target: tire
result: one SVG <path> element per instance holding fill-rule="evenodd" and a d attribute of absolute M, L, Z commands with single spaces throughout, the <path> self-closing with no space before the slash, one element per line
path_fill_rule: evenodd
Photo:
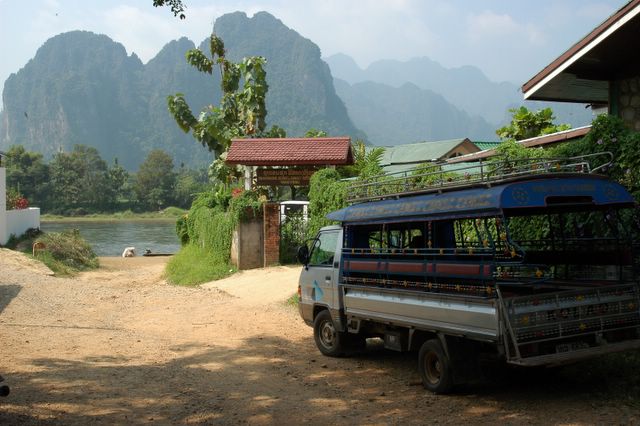
<path fill-rule="evenodd" d="M 337 331 L 329 310 L 322 310 L 316 317 L 314 321 L 314 339 L 317 346 L 321 353 L 327 356 L 334 357 L 339 357 L 344 356 L 348 348 L 349 339 L 348 338 L 347 333 Z"/>
<path fill-rule="evenodd" d="M 442 394 L 450 392 L 453 387 L 453 379 L 450 361 L 445 354 L 439 339 L 432 339 L 425 342 L 422 346 L 419 352 L 419 371 L 422 379 L 423 385 L 427 390 L 437 394 Z"/>

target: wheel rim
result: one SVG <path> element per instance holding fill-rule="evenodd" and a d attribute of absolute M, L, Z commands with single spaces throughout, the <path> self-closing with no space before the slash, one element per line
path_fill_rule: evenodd
<path fill-rule="evenodd" d="M 425 368 L 426 378 L 429 383 L 433 385 L 438 384 L 441 378 L 442 374 L 442 363 L 436 353 L 430 352 L 425 357 Z"/>
<path fill-rule="evenodd" d="M 323 321 L 320 328 L 320 340 L 323 346 L 328 349 L 332 349 L 335 345 L 336 337 L 336 333 L 334 325 L 331 321 Z"/>

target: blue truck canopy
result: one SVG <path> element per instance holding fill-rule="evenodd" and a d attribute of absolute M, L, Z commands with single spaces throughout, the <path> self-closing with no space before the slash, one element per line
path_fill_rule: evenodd
<path fill-rule="evenodd" d="M 525 179 L 489 186 L 452 190 L 447 192 L 418 195 L 355 204 L 327 214 L 328 219 L 345 223 L 358 222 L 403 221 L 417 217 L 441 219 L 475 216 L 485 216 L 499 214 L 505 210 L 542 208 L 554 206 L 576 204 L 596 206 L 619 205 L 633 205 L 634 199 L 624 187 L 602 176 L 596 175 L 563 176 L 551 177 L 547 175 L 538 178 L 530 176 Z"/>

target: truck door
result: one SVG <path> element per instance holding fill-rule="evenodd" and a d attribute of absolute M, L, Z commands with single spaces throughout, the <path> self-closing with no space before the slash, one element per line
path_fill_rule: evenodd
<path fill-rule="evenodd" d="M 339 253 L 336 253 L 341 246 L 339 243 L 340 229 L 332 229 L 330 230 L 321 230 L 313 245 L 310 255 L 309 262 L 301 276 L 302 294 L 305 303 L 325 305 L 333 309 L 336 299 L 336 286 L 339 270 Z"/>

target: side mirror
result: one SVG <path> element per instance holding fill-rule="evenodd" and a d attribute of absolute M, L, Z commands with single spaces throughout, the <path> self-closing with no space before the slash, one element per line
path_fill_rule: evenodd
<path fill-rule="evenodd" d="M 308 264 L 309 260 L 309 250 L 307 245 L 306 244 L 299 247 L 297 253 L 297 259 L 301 264 L 306 265 Z"/>

